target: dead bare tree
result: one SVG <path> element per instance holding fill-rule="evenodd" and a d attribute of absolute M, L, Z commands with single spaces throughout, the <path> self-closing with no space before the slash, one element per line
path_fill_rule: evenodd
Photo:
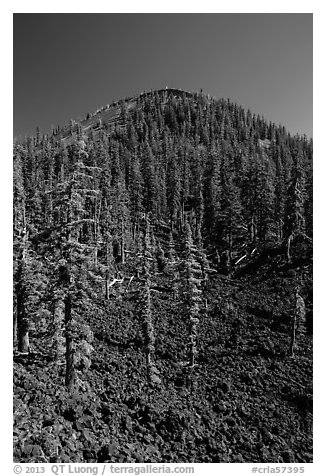
<path fill-rule="evenodd" d="M 290 357 L 293 357 L 297 348 L 297 342 L 298 338 L 301 334 L 305 333 L 305 318 L 306 314 L 305 309 L 305 304 L 303 299 L 299 293 L 299 287 L 297 287 L 295 294 L 295 306 L 294 310 L 291 330 L 290 353 Z"/>

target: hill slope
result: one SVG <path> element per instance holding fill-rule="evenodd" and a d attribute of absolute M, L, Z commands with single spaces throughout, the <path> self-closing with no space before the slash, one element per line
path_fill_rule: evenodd
<path fill-rule="evenodd" d="M 72 123 L 48 136 L 30 138 L 14 145 L 14 286 L 15 308 L 14 331 L 15 346 L 14 365 L 14 459 L 23 462 L 312 462 L 312 141 L 288 135 L 283 127 L 272 124 L 229 101 L 172 89 L 145 93 L 101 109 L 79 123 Z"/>

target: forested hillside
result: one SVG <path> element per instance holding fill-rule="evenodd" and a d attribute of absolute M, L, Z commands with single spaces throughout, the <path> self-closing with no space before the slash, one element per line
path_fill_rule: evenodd
<path fill-rule="evenodd" d="M 146 93 L 107 106 L 79 121 L 14 143 L 14 460 L 24 462 L 255 462 L 312 462 L 312 141 L 304 137 L 290 136 L 283 127 L 272 124 L 226 99 L 215 100 L 204 94 L 168 89 Z"/>

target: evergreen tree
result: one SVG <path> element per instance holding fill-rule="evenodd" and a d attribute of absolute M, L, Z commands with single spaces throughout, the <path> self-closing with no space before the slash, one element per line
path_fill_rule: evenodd
<path fill-rule="evenodd" d="M 183 257 L 182 266 L 182 278 L 183 302 L 186 312 L 186 318 L 188 322 L 189 335 L 188 348 L 189 364 L 192 369 L 195 365 L 196 359 L 198 352 L 198 329 L 200 310 L 202 303 L 202 291 L 201 289 L 202 281 L 201 277 L 202 273 L 201 267 L 196 258 L 196 249 L 193 242 L 192 232 L 189 224 L 187 220 L 185 224 Z"/>
<path fill-rule="evenodd" d="M 94 224 L 90 204 L 85 208 L 88 198 L 97 199 L 98 191 L 90 187 L 94 177 L 91 174 L 92 168 L 85 166 L 82 161 L 84 155 L 83 151 L 78 151 L 79 156 L 74 168 L 71 178 L 63 182 L 58 183 L 55 190 L 53 190 L 55 207 L 58 211 L 54 229 L 51 235 L 51 241 L 55 246 L 58 265 L 56 269 L 58 274 L 54 291 L 53 323 L 54 335 L 55 359 L 60 359 L 61 354 L 60 349 L 62 345 L 63 329 L 65 334 L 65 359 L 66 363 L 65 378 L 65 384 L 71 391 L 81 383 L 76 370 L 76 352 L 82 338 L 83 317 L 80 313 L 84 306 L 80 306 L 80 300 L 84 301 L 85 295 L 82 291 L 85 287 L 80 271 L 91 259 L 94 254 L 93 236 L 87 225 Z"/>
<path fill-rule="evenodd" d="M 153 260 L 154 262 L 153 251 L 151 240 L 151 226 L 148 214 L 144 218 L 145 222 L 144 224 L 143 243 L 141 253 L 141 284 L 139 301 L 140 307 L 140 311 L 143 324 L 145 343 L 146 361 L 148 377 L 149 381 L 153 384 L 160 384 L 161 380 L 159 376 L 159 371 L 155 364 L 155 333 L 152 314 L 152 300 L 151 295 Z"/>
<path fill-rule="evenodd" d="M 300 149 L 295 157 L 292 168 L 290 182 L 288 186 L 285 209 L 284 230 L 284 236 L 287 241 L 288 249 L 288 260 L 291 261 L 290 247 L 293 236 L 305 234 L 306 229 L 305 224 L 305 179 L 303 167 L 303 159 L 301 151 Z"/>

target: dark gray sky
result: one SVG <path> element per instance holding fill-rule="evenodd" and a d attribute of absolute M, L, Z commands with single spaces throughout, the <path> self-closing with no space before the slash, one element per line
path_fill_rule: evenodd
<path fill-rule="evenodd" d="M 29 134 L 34 134 L 38 125 L 43 133 L 49 131 L 52 126 L 63 125 L 71 118 L 77 119 L 114 100 L 137 94 L 145 90 L 160 88 L 167 86 L 193 91 L 202 90 L 216 97 L 227 97 L 276 123 L 284 125 L 289 132 L 312 135 L 313 79 L 313 24 L 312 14 L 124 14 L 14 14 L 14 136 Z"/>

